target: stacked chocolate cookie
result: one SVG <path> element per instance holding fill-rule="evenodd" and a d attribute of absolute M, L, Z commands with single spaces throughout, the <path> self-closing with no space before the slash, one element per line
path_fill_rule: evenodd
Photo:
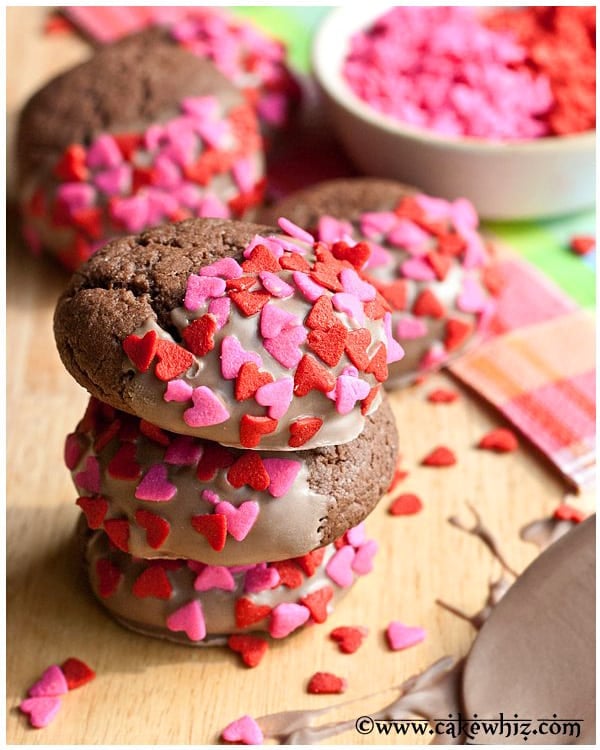
<path fill-rule="evenodd" d="M 390 364 L 403 355 L 390 333 L 391 315 L 387 303 L 362 274 L 369 252 L 345 243 L 319 242 L 290 222 L 281 219 L 282 233 L 265 226 L 214 219 L 196 219 L 152 229 L 138 236 L 112 241 L 82 266 L 59 301 L 55 316 L 55 337 L 63 361 L 75 379 L 93 395 L 85 415 L 66 443 L 65 460 L 72 473 L 86 523 L 82 524 L 87 565 L 94 594 L 120 622 L 143 632 L 193 644 L 221 641 L 227 636 L 261 629 L 280 639 L 308 622 L 324 622 L 335 600 L 360 576 L 370 571 L 376 543 L 365 538 L 362 522 L 389 486 L 396 462 L 398 434 L 382 388 Z"/>

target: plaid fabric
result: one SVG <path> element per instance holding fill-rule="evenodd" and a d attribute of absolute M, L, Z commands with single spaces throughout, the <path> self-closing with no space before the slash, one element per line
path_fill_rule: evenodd
<path fill-rule="evenodd" d="M 500 262 L 506 283 L 492 327 L 493 338 L 454 361 L 448 368 L 452 373 L 495 407 L 553 462 L 559 471 L 579 489 L 590 488 L 595 482 L 595 326 L 593 316 L 577 307 L 574 302 L 528 263 L 512 258 Z"/>

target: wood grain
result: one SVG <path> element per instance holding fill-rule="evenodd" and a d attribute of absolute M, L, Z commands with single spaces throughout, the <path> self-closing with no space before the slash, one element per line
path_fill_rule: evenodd
<path fill-rule="evenodd" d="M 487 429 L 499 423 L 497 417 L 465 392 L 456 404 L 435 406 L 425 401 L 425 394 L 437 384 L 460 389 L 446 375 L 433 376 L 426 384 L 396 393 L 392 399 L 399 427 L 404 464 L 410 474 L 398 490 L 420 494 L 426 508 L 414 517 L 393 518 L 386 513 L 390 500 L 385 497 L 368 521 L 368 531 L 381 543 L 374 574 L 360 581 L 328 622 L 274 645 L 258 669 L 243 669 L 235 656 L 224 649 L 192 649 L 135 635 L 115 624 L 94 601 L 80 574 L 71 539 L 76 517 L 75 492 L 62 461 L 63 439 L 82 415 L 87 395 L 71 380 L 59 361 L 52 335 L 52 310 L 67 276 L 47 260 L 30 258 L 19 240 L 15 216 L 11 212 L 7 267 L 8 373 L 7 742 L 17 744 L 202 744 L 215 742 L 222 727 L 245 712 L 255 716 L 282 710 L 320 707 L 373 693 L 398 684 L 444 654 L 466 654 L 474 634 L 469 625 L 435 605 L 436 596 L 474 613 L 484 603 L 488 584 L 501 570 L 480 542 L 446 523 L 449 515 L 458 514 L 469 523 L 468 501 L 476 506 L 486 523 L 502 540 L 506 558 L 519 571 L 535 556 L 535 550 L 517 539 L 521 525 L 549 513 L 563 496 L 564 485 L 528 447 L 502 457 L 472 448 Z M 8 110 L 13 118 L 27 96 L 44 80 L 86 54 L 85 45 L 69 36 L 41 36 L 44 8 L 8 8 Z M 47 666 L 73 656 L 81 657 L 98 671 L 96 681 L 65 697 L 58 719 L 45 730 L 31 730 L 16 708 L 28 688 Z M 393 619 L 427 628 L 426 642 L 405 652 L 389 653 L 383 635 L 384 627 Z M 308 678 L 317 670 L 331 671 L 347 678 L 350 687 L 343 698 L 307 695 L 303 689 Z M 340 654 L 327 636 L 332 627 L 350 624 L 369 626 L 371 633 L 354 657 Z M 418 466 L 422 457 L 437 444 L 446 444 L 458 452 L 458 465 L 444 470 Z M 378 701 L 368 700 L 346 708 L 339 716 L 354 717 L 373 709 Z M 348 731 L 331 742 L 366 744 L 381 741 Z"/>

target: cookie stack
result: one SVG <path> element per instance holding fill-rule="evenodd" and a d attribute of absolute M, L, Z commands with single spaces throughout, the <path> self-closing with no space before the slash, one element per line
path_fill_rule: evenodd
<path fill-rule="evenodd" d="M 362 522 L 388 488 L 396 462 L 398 434 L 382 388 L 390 364 L 403 355 L 391 336 L 391 314 L 385 301 L 362 274 L 370 249 L 342 243 L 315 242 L 312 236 L 283 218 L 280 232 L 264 226 L 217 219 L 196 219 L 163 226 L 109 243 L 82 266 L 59 301 L 55 316 L 55 336 L 66 369 L 92 394 L 85 416 L 66 441 L 65 458 L 79 494 L 87 568 L 94 594 L 121 623 L 142 632 L 191 644 L 220 643 L 232 635 L 259 630 L 281 639 L 305 624 L 325 621 L 335 601 L 360 576 L 370 571 L 377 544 L 365 537 Z"/>

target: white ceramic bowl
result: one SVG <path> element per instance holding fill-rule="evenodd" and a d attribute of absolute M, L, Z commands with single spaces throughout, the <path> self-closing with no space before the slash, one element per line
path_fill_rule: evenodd
<path fill-rule="evenodd" d="M 315 76 L 324 94 L 329 117 L 348 153 L 359 168 L 369 175 L 393 178 L 412 184 L 431 194 L 449 199 L 464 196 L 472 201 L 483 218 L 500 220 L 551 217 L 594 206 L 595 197 L 595 131 L 570 136 L 548 137 L 517 143 L 494 142 L 473 138 L 452 139 L 403 124 L 374 110 L 355 95 L 342 76 L 342 65 L 349 48 L 349 39 L 356 32 L 367 27 L 391 6 L 369 4 L 364 6 L 349 5 L 337 7 L 323 20 L 314 40 L 312 61 Z"/>

